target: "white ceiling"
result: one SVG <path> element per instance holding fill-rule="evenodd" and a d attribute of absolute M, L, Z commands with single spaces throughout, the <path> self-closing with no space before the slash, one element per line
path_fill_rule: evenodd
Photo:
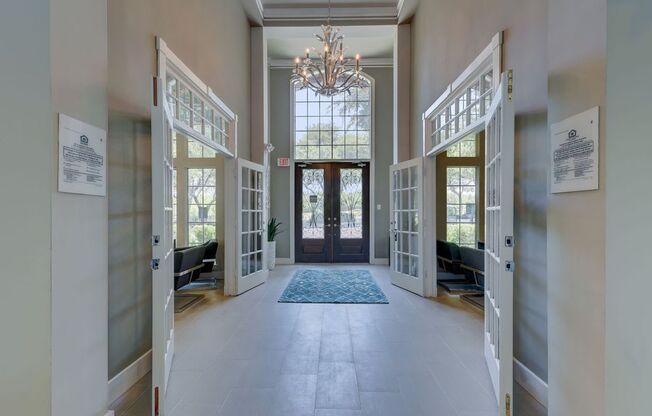
<path fill-rule="evenodd" d="M 344 45 L 347 50 L 347 55 L 352 56 L 358 53 L 364 58 L 392 58 L 395 27 L 388 25 L 380 26 L 375 25 L 371 26 L 345 26 L 341 27 L 344 38 Z M 269 27 L 265 29 L 268 42 L 268 55 L 270 59 L 291 59 L 304 53 L 305 49 L 309 47 L 319 47 L 320 45 L 314 34 L 321 33 L 321 28 L 316 27 Z M 264 0 L 268 1 L 281 1 L 279 0 Z"/>
<path fill-rule="evenodd" d="M 262 6 L 273 5 L 328 5 L 328 0 L 261 0 Z M 381 4 L 391 4 L 396 6 L 398 2 L 397 0 L 353 0 L 355 1 L 347 0 L 331 0 L 332 6 L 347 5 L 347 6 L 354 5 L 374 6 Z"/>

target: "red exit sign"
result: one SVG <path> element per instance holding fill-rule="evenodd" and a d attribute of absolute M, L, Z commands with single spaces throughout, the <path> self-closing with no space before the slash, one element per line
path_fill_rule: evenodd
<path fill-rule="evenodd" d="M 282 157 L 277 159 L 277 166 L 280 167 L 289 167 L 290 165 L 290 158 L 286 157 Z"/>

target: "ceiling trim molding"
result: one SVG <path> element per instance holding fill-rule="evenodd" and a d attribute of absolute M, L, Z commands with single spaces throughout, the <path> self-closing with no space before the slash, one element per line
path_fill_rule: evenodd
<path fill-rule="evenodd" d="M 264 11 L 264 7 L 261 0 L 255 0 L 256 8 L 258 12 L 260 20 L 263 21 L 264 21 L 265 14 Z"/>
<path fill-rule="evenodd" d="M 399 0 L 396 7 L 397 13 L 397 17 L 401 16 L 402 11 L 405 4 L 405 0 Z"/>
<path fill-rule="evenodd" d="M 393 67 L 393 58 L 364 58 L 362 61 L 363 72 L 365 68 L 374 68 Z M 292 63 L 292 57 L 287 59 L 269 59 L 268 62 L 270 69 L 290 69 L 294 67 Z"/>
<path fill-rule="evenodd" d="M 345 21 L 349 20 L 362 21 L 374 20 L 375 21 L 381 21 L 386 20 L 394 23 L 398 20 L 399 12 L 398 4 L 394 3 L 383 2 L 385 3 L 363 4 L 359 3 L 335 5 L 331 7 L 331 19 L 337 21 Z M 328 17 L 328 7 L 322 4 L 297 3 L 299 4 L 283 4 L 263 6 L 262 13 L 265 22 L 288 21 L 308 21 L 323 20 Z M 402 4 L 404 0 L 400 0 L 399 4 Z"/>

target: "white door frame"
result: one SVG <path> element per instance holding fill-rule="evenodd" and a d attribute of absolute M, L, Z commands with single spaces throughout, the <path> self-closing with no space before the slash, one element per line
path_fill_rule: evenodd
<path fill-rule="evenodd" d="M 228 267 L 225 271 L 225 295 L 239 295 L 265 282 L 269 273 L 267 259 L 267 231 L 268 211 L 265 206 L 268 190 L 265 185 L 265 166 L 242 159 L 232 159 L 227 162 L 226 171 L 231 173 L 227 175 L 226 195 L 233 195 L 233 203 L 229 203 L 227 209 L 228 227 L 225 231 L 225 240 L 235 242 L 225 247 L 225 256 Z M 242 174 L 243 168 L 252 171 L 261 173 L 263 180 L 262 185 L 262 194 L 260 202 L 260 213 L 262 217 L 262 223 L 258 225 L 260 237 L 260 243 L 256 242 L 256 250 L 248 249 L 247 253 L 253 254 L 257 251 L 261 252 L 261 268 L 254 273 L 243 275 L 242 269 L 243 255 L 242 251 L 243 234 L 247 234 L 248 239 L 256 236 L 247 230 L 243 230 L 244 225 L 242 218 L 243 210 L 250 210 L 251 207 L 245 207 L 243 203 L 244 196 L 243 191 L 249 196 L 253 191 L 243 183 L 244 178 Z M 248 248 L 251 241 L 247 240 Z"/>
<path fill-rule="evenodd" d="M 437 194 L 436 189 L 436 156 L 446 151 L 452 146 L 471 134 L 476 134 L 486 129 L 488 117 L 495 109 L 495 96 L 507 96 L 508 82 L 501 83 L 501 78 L 507 77 L 502 72 L 502 35 L 500 31 L 481 53 L 428 109 L 423 115 L 423 153 L 428 157 L 425 165 L 430 167 L 427 180 L 430 184 L 427 189 L 433 189 L 431 200 L 432 208 L 425 213 L 426 219 L 432 224 L 425 236 L 424 245 L 429 253 L 435 253 L 427 267 L 433 277 L 430 281 L 432 293 L 438 294 L 437 282 L 436 223 Z M 499 362 L 503 369 L 491 365 L 489 359 L 493 353 L 485 339 L 485 355 L 497 399 L 501 409 L 501 414 L 505 414 L 507 407 L 513 408 L 512 379 L 513 352 L 512 321 L 512 313 L 510 309 L 501 326 L 501 332 L 510 331 L 501 339 L 509 341 L 500 344 L 500 357 L 506 357 Z M 454 104 L 458 118 L 461 111 L 458 100 L 474 83 L 490 71 L 492 75 L 492 91 L 491 104 L 487 107 L 487 100 L 480 99 L 482 111 L 479 117 L 461 124 L 453 118 L 454 127 L 442 134 L 445 125 L 437 119 L 451 120 L 449 108 Z M 509 291 L 509 296 L 503 296 L 502 299 L 509 298 L 508 303 L 513 301 L 513 281 L 508 285 L 501 286 L 501 291 Z M 490 178 L 485 173 L 485 189 Z M 508 235 L 513 236 L 513 229 L 510 224 Z M 485 309 L 485 331 L 488 315 Z M 485 218 L 485 234 L 487 234 L 487 218 Z M 514 129 L 513 120 L 508 128 Z M 514 156 L 512 148 L 508 158 Z M 488 196 L 485 191 L 485 200 Z M 513 275 L 508 277 L 513 280 Z M 510 261 L 514 258 L 510 255 Z M 509 99 L 511 105 L 511 95 Z"/>
<path fill-rule="evenodd" d="M 169 49 L 163 39 L 156 37 L 157 63 L 157 76 L 154 82 L 152 121 L 152 141 L 161 139 L 165 137 L 160 128 L 164 125 L 160 113 L 166 117 L 173 130 L 193 139 L 217 153 L 224 155 L 225 159 L 224 190 L 226 196 L 235 193 L 238 161 L 237 156 L 237 132 L 238 116 Z M 158 317 L 159 297 L 153 288 L 153 309 L 152 360 L 153 375 L 152 390 L 152 414 L 164 416 L 172 409 L 165 409 L 165 397 L 168 377 L 174 354 L 174 316 L 169 323 L 171 336 L 168 346 L 160 345 L 162 324 L 162 320 Z M 193 97 L 197 97 L 201 102 L 201 117 L 205 116 L 204 110 L 208 109 L 221 117 L 220 128 L 223 140 L 218 137 L 213 125 L 209 131 L 206 119 L 201 122 L 199 127 L 190 125 L 180 117 L 178 99 L 173 111 L 174 97 L 168 96 L 168 77 L 172 77 L 182 83 L 189 89 Z M 225 208 L 225 293 L 229 281 L 236 279 L 235 257 L 228 254 L 236 252 L 236 244 L 240 243 L 229 234 L 229 230 L 235 230 L 237 223 L 235 215 L 237 199 L 225 197 L 224 200 Z M 166 234 L 160 231 L 170 226 L 169 234 L 171 235 L 171 223 L 162 225 L 159 217 L 153 217 L 153 234 L 160 236 Z M 170 285 L 173 279 L 172 270 L 167 271 Z M 158 204 L 158 199 L 154 200 L 155 189 L 153 190 L 153 203 Z M 157 271 L 153 269 L 153 278 L 157 278 Z M 153 260 L 160 254 L 154 251 Z M 164 356 L 161 350 L 170 352 Z M 162 184 L 153 184 L 154 189 Z M 151 237 L 154 244 L 155 235 Z"/>
<path fill-rule="evenodd" d="M 152 272 L 152 391 L 152 406 L 153 412 L 158 409 L 166 392 L 175 349 L 174 324 L 174 289 L 173 285 L 174 259 L 172 236 L 172 177 L 173 167 L 171 134 L 175 130 L 166 103 L 161 97 L 163 93 L 163 81 L 159 78 L 154 78 L 154 90 L 152 108 L 152 230 L 152 259 L 150 265 Z"/>
<path fill-rule="evenodd" d="M 432 295 L 431 275 L 428 269 L 425 253 L 427 249 L 425 245 L 424 230 L 428 228 L 429 220 L 423 217 L 426 198 L 424 197 L 425 181 L 427 177 L 424 158 L 420 157 L 395 164 L 390 166 L 389 178 L 390 190 L 389 206 L 390 212 L 390 269 L 391 283 L 419 295 L 427 297 Z M 407 209 L 412 211 L 416 210 L 416 223 L 418 227 L 416 238 L 418 248 L 415 253 L 412 247 L 413 242 L 410 233 L 408 233 L 408 251 L 397 249 L 404 244 L 402 233 L 415 232 L 405 228 L 403 212 Z M 412 187 L 412 173 L 409 173 L 408 186 L 409 190 L 402 186 L 403 180 L 402 174 L 398 175 L 402 184 L 396 187 L 397 179 L 395 172 L 412 172 L 416 173 L 416 180 Z M 401 270 L 396 270 L 399 255 L 404 262 L 406 252 L 410 258 L 407 273 L 404 272 L 403 263 L 401 263 Z M 412 262 L 412 256 L 416 256 L 417 273 L 413 275 Z M 411 193 L 413 187 L 417 196 L 416 201 L 411 201 Z M 405 201 L 402 195 L 407 192 L 408 207 L 403 206 Z M 400 215 L 395 215 L 398 209 Z M 412 214 L 408 211 L 408 217 Z M 409 219 L 407 223 L 413 223 Z"/>
<path fill-rule="evenodd" d="M 495 394 L 501 410 L 501 414 L 510 414 L 513 400 L 513 294 L 515 265 L 513 260 L 514 242 L 513 224 L 514 218 L 514 110 L 512 99 L 512 70 L 503 73 L 486 120 L 486 142 L 485 207 L 486 214 L 485 223 L 486 246 L 485 255 L 485 306 L 484 351 Z M 491 181 L 495 182 L 492 188 Z M 492 190 L 496 192 L 486 192 Z"/>

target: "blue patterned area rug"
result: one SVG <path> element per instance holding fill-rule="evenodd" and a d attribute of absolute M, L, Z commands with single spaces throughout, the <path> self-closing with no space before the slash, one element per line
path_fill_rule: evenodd
<path fill-rule="evenodd" d="M 385 304 L 389 303 L 386 297 L 369 272 L 365 270 L 321 270 L 309 269 L 297 271 L 280 298 L 278 303 L 346 303 L 369 304 Z"/>

